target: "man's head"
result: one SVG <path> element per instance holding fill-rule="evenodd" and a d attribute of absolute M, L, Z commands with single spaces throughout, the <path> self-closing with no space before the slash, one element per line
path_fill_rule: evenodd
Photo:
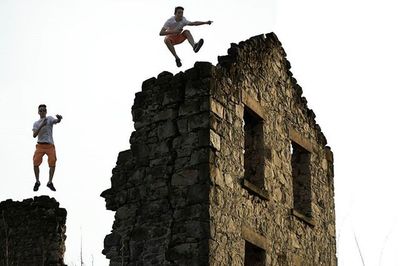
<path fill-rule="evenodd" d="M 42 119 L 43 118 L 46 117 L 47 112 L 47 108 L 45 104 L 40 104 L 38 107 L 38 113 Z"/>
<path fill-rule="evenodd" d="M 178 21 L 182 19 L 183 15 L 184 8 L 180 6 L 176 6 L 178 7 L 175 7 L 175 9 L 174 13 L 175 17 Z"/>

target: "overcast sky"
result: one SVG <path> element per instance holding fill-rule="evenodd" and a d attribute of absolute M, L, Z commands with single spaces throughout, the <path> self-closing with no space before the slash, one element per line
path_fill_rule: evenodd
<path fill-rule="evenodd" d="M 55 197 L 68 212 L 65 262 L 69 265 L 79 264 L 80 235 L 83 239 L 83 257 L 86 265 L 109 265 L 102 253 L 104 236 L 110 232 L 114 213 L 106 210 L 104 200 L 98 195 L 110 186 L 111 169 L 115 166 L 118 152 L 129 148 L 129 137 L 133 129 L 130 112 L 135 92 L 141 90 L 141 82 L 166 70 L 174 74 L 192 67 L 195 61 L 207 61 L 217 64 L 217 55 L 225 55 L 230 45 L 262 33 L 275 32 L 284 47 L 295 78 L 301 86 L 334 153 L 337 230 L 337 248 L 340 265 L 363 265 L 359 250 L 366 265 L 400 265 L 399 170 L 399 98 L 398 67 L 396 63 L 400 62 L 399 7 L 398 1 L 348 0 L 309 0 L 303 1 L 273 0 L 175 1 L 153 0 L 0 0 L 0 156 L 0 201 L 10 198 L 20 200 L 43 194 Z M 54 181 L 57 192 L 52 192 L 42 185 L 38 193 L 33 193 L 34 178 L 32 163 L 35 141 L 32 137 L 32 124 L 38 119 L 37 106 L 42 103 L 48 104 L 48 115 L 62 114 L 65 119 L 53 128 L 58 160 Z M 215 24 L 189 28 L 196 39 L 204 38 L 205 44 L 198 54 L 194 54 L 187 42 L 176 47 L 184 66 L 177 68 L 172 57 L 158 34 L 165 20 L 173 15 L 173 8 L 178 5 L 185 6 L 185 17 L 190 20 L 213 20 Z M 47 162 L 41 166 L 41 180 L 44 185 L 48 177 Z"/>

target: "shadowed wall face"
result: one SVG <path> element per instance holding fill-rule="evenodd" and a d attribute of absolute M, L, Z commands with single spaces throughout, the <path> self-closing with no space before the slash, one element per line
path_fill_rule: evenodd
<path fill-rule="evenodd" d="M 209 194 L 209 158 L 210 140 L 209 99 L 208 101 L 211 64 L 207 63 L 194 69 L 174 76 L 170 73 L 164 72 L 157 77 L 143 82 L 142 91 L 136 94 L 132 112 L 136 130 L 130 137 L 131 149 L 120 153 L 111 178 L 112 187 L 101 194 L 106 200 L 107 208 L 116 212 L 112 233 L 105 237 L 103 254 L 110 259 L 110 265 L 208 265 L 208 240 L 210 235 L 208 198 Z"/>
<path fill-rule="evenodd" d="M 0 266 L 17 265 L 41 265 L 64 266 L 63 260 L 65 249 L 65 245 L 66 217 L 67 213 L 65 209 L 59 207 L 59 203 L 53 198 L 46 196 L 40 196 L 33 199 L 27 199 L 20 202 L 15 202 L 11 200 L 4 201 L 0 203 Z"/>

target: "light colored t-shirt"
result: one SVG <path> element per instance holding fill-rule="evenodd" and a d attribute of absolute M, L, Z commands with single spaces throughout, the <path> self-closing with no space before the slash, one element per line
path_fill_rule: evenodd
<path fill-rule="evenodd" d="M 179 29 L 182 30 L 184 26 L 188 25 L 191 22 L 184 17 L 182 17 L 182 20 L 178 22 L 178 21 L 175 20 L 175 16 L 173 16 L 165 22 L 164 27 L 165 28 L 168 30 L 175 30 Z"/>
<path fill-rule="evenodd" d="M 53 132 L 53 125 L 57 123 L 58 121 L 58 119 L 56 119 L 50 116 L 46 116 L 47 120 L 46 125 L 42 127 L 42 128 L 39 132 L 38 136 L 38 140 L 37 142 L 43 143 L 47 143 L 54 144 L 52 130 Z M 45 118 L 41 119 L 40 119 L 33 124 L 33 131 L 37 131 L 41 124 L 44 119 Z"/>

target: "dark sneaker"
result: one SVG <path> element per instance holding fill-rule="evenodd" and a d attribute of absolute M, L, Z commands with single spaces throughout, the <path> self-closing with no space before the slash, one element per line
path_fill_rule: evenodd
<path fill-rule="evenodd" d="M 176 59 L 176 63 L 177 67 L 181 67 L 182 65 L 182 64 L 180 60 L 181 59 Z"/>
<path fill-rule="evenodd" d="M 200 49 L 202 46 L 204 42 L 204 40 L 202 39 L 200 39 L 199 42 L 194 45 L 193 49 L 196 54 Z"/>
<path fill-rule="evenodd" d="M 55 187 L 54 187 L 53 183 L 47 183 L 47 187 L 49 187 L 52 191 L 56 191 Z"/>
<path fill-rule="evenodd" d="M 36 182 L 35 183 L 33 190 L 34 191 L 38 191 L 40 184 L 40 182 L 38 181 Z"/>

